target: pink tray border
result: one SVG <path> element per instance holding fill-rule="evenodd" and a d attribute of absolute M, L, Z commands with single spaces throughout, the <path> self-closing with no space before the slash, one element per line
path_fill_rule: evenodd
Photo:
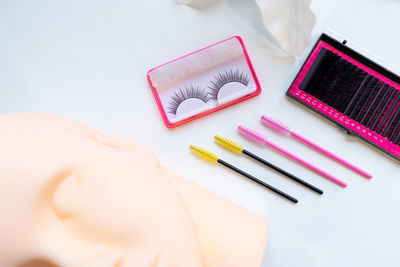
<path fill-rule="evenodd" d="M 160 112 L 165 125 L 169 128 L 173 128 L 191 121 L 207 115 L 214 112 L 243 101 L 256 96 L 260 94 L 262 90 L 258 79 L 243 41 L 240 36 L 234 36 L 226 39 L 203 48 L 168 62 L 154 68 L 148 71 L 147 75 L 147 79 L 151 89 Z M 256 85 L 256 90 L 251 93 L 216 107 L 182 120 L 174 123 L 170 122 L 165 111 L 158 93 L 151 80 L 150 75 L 151 72 L 156 69 L 188 56 L 206 49 L 232 39 L 237 39 L 240 43 L 242 47 L 246 60 Z"/>
<path fill-rule="evenodd" d="M 357 61 L 331 46 L 323 41 L 319 40 L 303 67 L 296 78 L 288 92 L 292 96 L 340 124 L 376 145 L 397 157 L 400 157 L 400 147 L 392 143 L 384 137 L 370 130 L 354 120 L 344 115 L 328 105 L 319 100 L 313 96 L 303 91 L 299 87 L 315 60 L 322 48 L 325 48 L 339 55 L 346 60 L 388 84 L 397 90 L 400 90 L 400 85 Z"/>

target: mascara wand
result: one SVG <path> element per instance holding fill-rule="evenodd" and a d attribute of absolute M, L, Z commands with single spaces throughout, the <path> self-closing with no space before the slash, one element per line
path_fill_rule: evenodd
<path fill-rule="evenodd" d="M 266 137 L 259 133 L 241 125 L 238 127 L 238 131 L 245 136 L 263 145 L 267 145 L 282 153 L 296 161 L 300 163 L 306 167 L 316 172 L 341 186 L 346 187 L 347 185 L 346 183 L 339 179 L 320 169 L 297 156 L 289 152 L 269 141 Z"/>
<path fill-rule="evenodd" d="M 262 123 L 273 130 L 280 133 L 288 136 L 289 135 L 322 153 L 336 161 L 349 168 L 363 176 L 369 179 L 372 178 L 372 175 L 352 164 L 346 161 L 338 156 L 327 150 L 312 142 L 304 137 L 289 129 L 289 127 L 281 122 L 277 121 L 277 120 L 265 115 L 264 114 L 261 118 Z"/>
<path fill-rule="evenodd" d="M 220 159 L 214 154 L 200 147 L 195 146 L 191 145 L 190 150 L 192 151 L 198 156 L 212 163 L 218 163 L 236 172 L 257 183 L 276 193 L 289 200 L 295 203 L 299 202 L 298 201 L 297 199 L 276 188 L 261 180 L 247 173 L 236 167 L 221 159 Z"/>
<path fill-rule="evenodd" d="M 323 194 L 323 191 L 320 189 L 295 176 L 269 162 L 260 157 L 245 149 L 244 149 L 242 145 L 231 140 L 225 137 L 223 137 L 219 135 L 215 135 L 214 139 L 221 145 L 235 153 L 240 155 L 243 154 L 251 158 L 256 160 L 261 163 L 269 167 L 286 176 L 296 182 L 320 194 Z"/>

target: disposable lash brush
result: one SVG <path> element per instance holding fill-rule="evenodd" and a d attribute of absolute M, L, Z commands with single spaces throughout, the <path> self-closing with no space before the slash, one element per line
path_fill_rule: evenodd
<path fill-rule="evenodd" d="M 214 139 L 221 145 L 230 150 L 240 155 L 243 154 L 251 158 L 256 160 L 265 165 L 275 170 L 291 179 L 316 192 L 323 195 L 323 191 L 316 187 L 297 177 L 296 176 L 289 173 L 282 169 L 267 161 L 247 150 L 243 148 L 244 147 L 240 144 L 235 142 L 225 137 L 223 137 L 219 135 L 215 135 Z"/>
<path fill-rule="evenodd" d="M 372 175 L 362 170 L 356 166 L 348 162 L 327 150 L 321 147 L 302 136 L 293 131 L 289 129 L 289 127 L 281 122 L 277 121 L 277 120 L 265 115 L 260 118 L 264 125 L 278 132 L 287 136 L 291 136 L 302 142 L 307 145 L 315 149 L 336 161 L 358 173 L 363 176 L 369 179 L 372 178 Z"/>
<path fill-rule="evenodd" d="M 267 145 L 284 154 L 305 166 L 306 167 L 316 172 L 341 186 L 346 187 L 347 185 L 346 183 L 313 165 L 304 160 L 297 156 L 289 152 L 269 141 L 266 137 L 259 133 L 241 125 L 238 127 L 238 131 L 245 136 L 263 145 Z"/>
<path fill-rule="evenodd" d="M 191 144 L 190 149 L 192 151 L 198 156 L 212 163 L 218 163 L 236 172 L 257 183 L 276 193 L 289 200 L 295 203 L 299 202 L 298 201 L 297 199 L 264 182 L 234 166 L 223 160 L 218 158 L 219 157 L 203 148 L 192 145 Z"/>

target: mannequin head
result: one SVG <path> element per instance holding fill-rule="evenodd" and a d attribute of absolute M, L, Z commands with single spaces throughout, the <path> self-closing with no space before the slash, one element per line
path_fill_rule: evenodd
<path fill-rule="evenodd" d="M 5 216 L 0 222 L 0 266 L 37 267 L 72 266 L 120 267 L 125 266 L 202 266 L 205 258 L 202 247 L 201 237 L 193 219 L 193 214 L 165 168 L 161 167 L 156 157 L 145 148 L 117 138 L 105 135 L 78 123 L 51 115 L 30 113 L 0 114 L 0 190 L 0 209 Z"/>

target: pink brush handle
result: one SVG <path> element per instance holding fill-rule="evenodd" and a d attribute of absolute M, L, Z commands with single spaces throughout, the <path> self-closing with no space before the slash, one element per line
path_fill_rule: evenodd
<path fill-rule="evenodd" d="M 272 143 L 265 139 L 263 141 L 268 145 L 282 153 L 286 155 L 300 163 L 310 169 L 318 173 L 332 181 L 346 188 L 347 184 L 339 179 L 320 169 L 314 166 L 302 159 L 291 153 Z"/>
<path fill-rule="evenodd" d="M 369 179 L 372 178 L 372 175 L 362 170 L 356 166 L 348 162 L 334 154 L 323 148 L 314 143 L 300 135 L 292 131 L 291 134 L 294 137 L 306 144 L 321 152 L 331 158 L 344 165 L 358 173 L 365 177 Z"/>

